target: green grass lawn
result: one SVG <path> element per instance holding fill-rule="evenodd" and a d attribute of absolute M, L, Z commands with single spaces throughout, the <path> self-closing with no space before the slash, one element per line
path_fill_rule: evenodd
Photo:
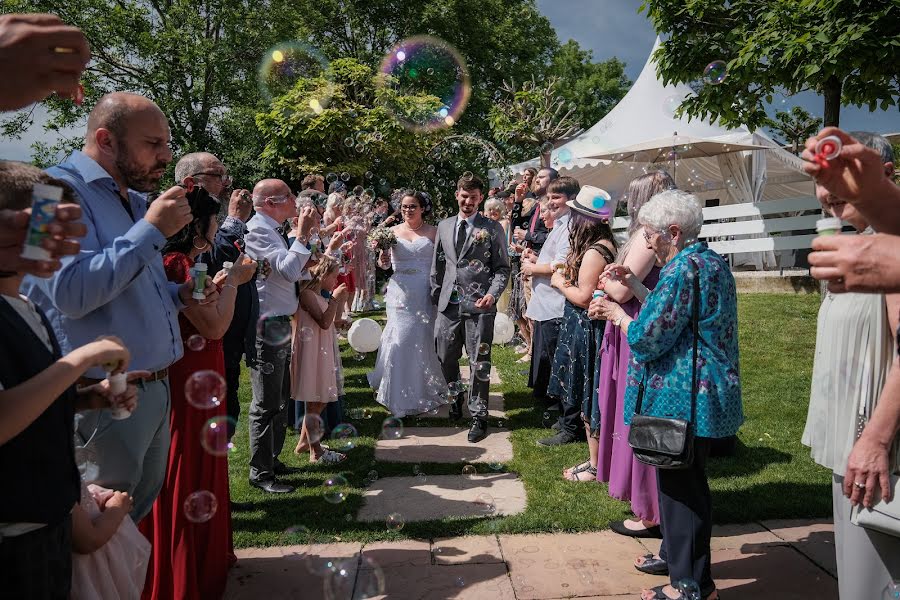
<path fill-rule="evenodd" d="M 587 446 L 583 443 L 554 449 L 538 448 L 534 442 L 549 432 L 541 426 L 542 409 L 536 408 L 526 384 L 527 373 L 510 348 L 494 346 L 494 363 L 500 372 L 507 416 L 504 425 L 512 430 L 514 459 L 501 468 L 522 478 L 528 494 L 528 508 L 520 515 L 490 519 L 459 519 L 409 523 L 399 532 L 388 531 L 383 523 L 360 523 L 355 520 L 368 472 L 376 470 L 379 477 L 413 475 L 414 464 L 375 463 L 373 446 L 388 412 L 375 402 L 364 375 L 374 366 L 374 353 L 359 359 L 346 345 L 342 351 L 347 398 L 345 414 L 352 408 L 368 407 L 371 418 L 347 419 L 361 434 L 347 461 L 335 467 L 312 466 L 292 453 L 298 437 L 289 433 L 281 459 L 287 464 L 304 466 L 303 472 L 282 479 L 299 487 L 291 494 L 269 495 L 248 486 L 247 415 L 250 398 L 249 375 L 245 371 L 241 389 L 242 410 L 235 450 L 230 456 L 232 499 L 256 503 L 255 512 L 233 513 L 235 546 L 242 547 L 304 542 L 305 538 L 284 531 L 301 525 L 309 529 L 318 541 L 364 541 L 440 537 L 469 534 L 599 530 L 628 515 L 628 504 L 608 497 L 605 485 L 564 482 L 561 470 L 587 458 Z M 742 295 L 739 304 L 742 384 L 746 421 L 739 435 L 740 443 L 735 457 L 712 460 L 709 468 L 716 522 L 726 523 L 775 518 L 811 518 L 831 515 L 830 472 L 814 464 L 800 441 L 807 409 L 819 296 Z M 347 478 L 346 500 L 336 505 L 325 502 L 323 482 L 335 474 Z M 418 464 L 424 475 L 459 474 L 464 464 Z M 444 419 L 406 419 L 406 425 L 447 425 Z M 479 472 L 494 472 L 485 465 L 478 465 Z"/>

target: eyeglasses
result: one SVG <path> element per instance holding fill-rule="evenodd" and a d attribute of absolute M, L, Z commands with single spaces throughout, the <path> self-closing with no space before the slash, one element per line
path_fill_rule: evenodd
<path fill-rule="evenodd" d="M 414 211 L 418 209 L 420 207 L 417 205 L 401 205 L 400 208 L 401 211 Z"/>
<path fill-rule="evenodd" d="M 648 243 L 650 243 L 654 235 L 660 236 L 666 241 L 671 241 L 671 234 L 667 230 L 661 231 L 657 231 L 649 230 L 645 228 L 643 234 L 644 239 Z"/>
<path fill-rule="evenodd" d="M 231 176 L 226 173 L 208 172 L 200 172 L 190 175 L 193 177 L 200 175 L 219 178 L 223 186 L 227 187 L 231 185 L 233 180 Z"/>

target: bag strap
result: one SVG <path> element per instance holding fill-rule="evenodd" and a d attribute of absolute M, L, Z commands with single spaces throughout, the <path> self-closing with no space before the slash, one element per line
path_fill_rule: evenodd
<path fill-rule="evenodd" d="M 695 262 L 689 256 L 688 261 L 691 270 L 693 290 L 692 312 L 691 321 L 693 342 L 692 347 L 692 372 L 691 395 L 691 423 L 696 422 L 696 405 L 699 388 L 698 361 L 699 317 L 700 290 L 699 285 L 699 270 Z M 646 369 L 644 369 L 639 387 L 637 400 L 635 408 L 635 414 L 640 415 L 641 411 L 644 392 L 644 386 L 646 379 Z"/>

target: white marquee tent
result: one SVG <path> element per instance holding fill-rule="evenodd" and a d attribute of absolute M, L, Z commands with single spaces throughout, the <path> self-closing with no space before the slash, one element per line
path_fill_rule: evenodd
<path fill-rule="evenodd" d="M 693 192 L 705 202 L 717 198 L 720 205 L 735 204 L 809 196 L 813 194 L 812 180 L 800 171 L 800 159 L 786 151 L 761 131 L 752 132 L 745 128 L 730 129 L 699 119 L 675 118 L 672 111 L 684 98 L 693 93 L 687 85 L 665 85 L 658 79 L 651 55 L 633 86 L 621 101 L 601 120 L 592 127 L 552 152 L 551 164 L 563 174 L 574 176 L 582 183 L 599 186 L 617 198 L 631 179 L 643 173 L 644 164 L 601 160 L 592 157 L 609 153 L 620 148 L 664 137 L 684 136 L 728 143 L 766 146 L 767 150 L 734 152 L 717 156 L 676 160 L 675 175 L 680 188 Z M 749 262 L 758 268 L 775 267 L 772 253 L 756 253 L 736 258 L 736 264 Z M 518 173 L 530 166 L 540 167 L 539 158 L 513 166 L 512 170 Z M 672 170 L 670 163 L 657 165 Z M 658 38 L 653 51 L 660 43 Z"/>

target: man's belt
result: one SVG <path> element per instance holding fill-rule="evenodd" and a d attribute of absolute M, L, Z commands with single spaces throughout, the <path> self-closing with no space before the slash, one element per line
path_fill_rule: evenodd
<path fill-rule="evenodd" d="M 147 382 L 153 382 L 162 380 L 168 377 L 168 369 L 164 368 L 151 374 L 147 377 L 144 378 L 140 381 Z M 99 383 L 104 380 L 85 377 L 83 377 L 78 380 L 78 386 L 90 386 Z"/>

